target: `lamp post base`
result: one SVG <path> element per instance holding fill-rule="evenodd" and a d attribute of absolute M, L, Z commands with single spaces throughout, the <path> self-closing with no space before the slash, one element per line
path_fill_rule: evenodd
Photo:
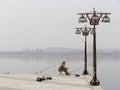
<path fill-rule="evenodd" d="M 97 79 L 92 79 L 90 82 L 91 86 L 99 86 L 100 84 L 99 80 Z"/>
<path fill-rule="evenodd" d="M 83 75 L 87 75 L 88 73 L 87 69 L 86 71 L 85 69 L 83 72 Z"/>

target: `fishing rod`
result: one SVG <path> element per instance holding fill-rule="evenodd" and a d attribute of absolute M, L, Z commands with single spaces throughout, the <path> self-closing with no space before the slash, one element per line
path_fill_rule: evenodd
<path fill-rule="evenodd" d="M 35 73 L 42 73 L 42 72 L 50 69 L 57 66 L 58 64 L 59 63 L 52 65 L 41 70 L 40 70 L 37 72 Z"/>
<path fill-rule="evenodd" d="M 77 71 L 84 68 L 85 67 L 81 67 L 74 69 L 70 71 L 70 73 L 73 72 Z M 91 63 L 86 66 L 91 66 L 92 64 Z"/>

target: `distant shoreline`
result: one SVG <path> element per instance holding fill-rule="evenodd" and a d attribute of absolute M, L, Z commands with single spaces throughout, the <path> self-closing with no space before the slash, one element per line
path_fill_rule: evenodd
<path fill-rule="evenodd" d="M 59 49 L 58 50 L 56 49 L 49 49 L 51 50 L 44 49 L 46 50 L 42 50 L 30 51 L 0 51 L 0 56 L 14 56 L 15 55 L 22 56 L 20 55 L 25 56 L 23 55 L 28 56 L 32 56 L 35 55 L 33 56 L 37 55 L 35 56 L 44 55 L 83 55 L 84 54 L 84 50 L 72 49 L 61 49 L 63 50 Z M 119 50 L 115 49 L 111 49 L 113 50 L 108 49 L 104 50 L 106 49 L 101 50 L 103 49 L 99 50 L 97 50 L 97 55 L 120 55 L 120 50 L 118 49 Z M 93 52 L 91 51 L 86 52 L 89 54 L 87 55 L 92 55 Z"/>

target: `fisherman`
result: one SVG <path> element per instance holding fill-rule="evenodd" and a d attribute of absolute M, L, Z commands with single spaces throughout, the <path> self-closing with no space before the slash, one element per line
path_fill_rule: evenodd
<path fill-rule="evenodd" d="M 70 75 L 69 71 L 68 73 L 68 69 L 69 68 L 65 67 L 66 62 L 64 61 L 60 64 L 59 69 L 60 75 L 62 71 L 63 72 L 64 71 L 66 75 Z"/>

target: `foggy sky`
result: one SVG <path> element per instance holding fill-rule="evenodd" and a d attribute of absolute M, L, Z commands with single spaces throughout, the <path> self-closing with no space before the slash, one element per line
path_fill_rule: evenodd
<path fill-rule="evenodd" d="M 75 35 L 75 27 L 84 27 L 85 24 L 82 24 L 78 23 L 79 14 L 78 16 L 77 13 L 84 12 L 91 12 L 94 8 L 99 12 L 108 12 L 113 13 L 109 16 L 111 19 L 111 23 L 100 23 L 100 24 L 97 28 L 97 48 L 101 48 L 105 49 L 112 48 L 116 48 L 120 49 L 120 32 L 119 28 L 120 24 L 119 25 L 120 15 L 120 0 L 0 0 L 0 51 L 8 50 L 20 50 L 24 48 L 31 48 L 29 49 L 36 48 L 57 47 L 73 48 L 77 48 L 80 49 L 84 47 L 84 37 L 81 35 Z M 92 39 L 93 39 L 92 35 L 89 35 L 88 40 L 88 48 L 92 48 Z M 89 26 L 89 23 L 85 25 Z"/>

